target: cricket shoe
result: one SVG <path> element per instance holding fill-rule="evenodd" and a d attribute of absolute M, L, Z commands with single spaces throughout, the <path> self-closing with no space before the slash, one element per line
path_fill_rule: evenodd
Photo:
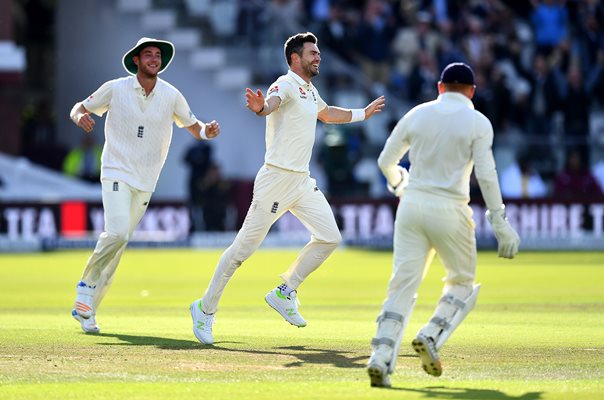
<path fill-rule="evenodd" d="M 82 281 L 79 281 L 76 287 L 76 299 L 74 305 L 74 309 L 81 318 L 87 319 L 94 316 L 93 302 L 93 298 L 95 293 L 96 286 L 90 286 Z"/>
<path fill-rule="evenodd" d="M 77 320 L 80 324 L 82 329 L 85 333 L 99 333 L 100 329 L 96 322 L 94 313 L 90 318 L 84 318 L 77 313 L 76 309 L 72 309 L 72 314 L 73 318 Z"/>
<path fill-rule="evenodd" d="M 214 314 L 207 314 L 203 312 L 202 307 L 202 300 L 200 299 L 195 301 L 190 305 L 190 309 L 191 315 L 193 322 L 193 332 L 195 336 L 201 343 L 210 345 L 214 343 L 214 339 L 212 333 L 212 327 L 214 319 Z"/>
<path fill-rule="evenodd" d="M 442 366 L 439 357 L 438 351 L 436 348 L 436 344 L 433 338 L 426 336 L 419 332 L 412 342 L 412 347 L 418 354 L 424 370 L 427 374 L 437 377 L 442 375 Z"/>
<path fill-rule="evenodd" d="M 367 372 L 370 379 L 370 383 L 371 387 L 391 387 L 390 379 L 388 373 L 388 366 L 386 362 L 381 359 L 375 352 L 373 352 L 368 362 L 367 368 Z"/>
<path fill-rule="evenodd" d="M 265 298 L 266 303 L 277 311 L 285 320 L 291 324 L 300 328 L 306 326 L 307 324 L 303 317 L 298 312 L 298 306 L 297 293 L 294 289 L 288 296 L 283 295 L 278 287 L 268 292 Z"/>

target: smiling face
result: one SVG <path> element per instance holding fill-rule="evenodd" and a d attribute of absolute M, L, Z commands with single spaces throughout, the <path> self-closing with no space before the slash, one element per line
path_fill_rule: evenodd
<path fill-rule="evenodd" d="M 313 43 L 307 42 L 304 45 L 301 58 L 300 59 L 300 65 L 302 72 L 307 76 L 305 77 L 311 78 L 319 74 L 319 65 L 321 60 L 320 53 L 317 45 Z"/>
<path fill-rule="evenodd" d="M 154 46 L 147 46 L 140 51 L 139 55 L 133 57 L 133 62 L 137 65 L 138 69 L 138 73 L 146 77 L 156 77 L 160 70 L 162 65 L 161 52 L 159 48 Z"/>

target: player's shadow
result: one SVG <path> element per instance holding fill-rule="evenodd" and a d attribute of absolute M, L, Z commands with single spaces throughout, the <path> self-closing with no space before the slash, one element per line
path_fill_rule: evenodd
<path fill-rule="evenodd" d="M 338 368 L 364 368 L 366 364 L 367 355 L 355 356 L 348 355 L 354 352 L 330 349 L 308 348 L 305 346 L 285 346 L 283 347 L 276 347 L 275 350 L 286 350 L 288 355 L 298 358 L 298 361 L 291 362 L 284 365 L 286 367 L 300 367 L 306 364 L 312 364 L 331 365 Z"/>
<path fill-rule="evenodd" d="M 408 392 L 419 393 L 424 394 L 424 398 L 444 399 L 467 400 L 537 400 L 542 399 L 543 392 L 528 392 L 518 396 L 508 395 L 498 390 L 484 389 L 460 388 L 448 388 L 444 386 L 433 386 L 420 389 L 397 387 L 388 388 L 388 390 L 394 390 Z"/>
<path fill-rule="evenodd" d="M 97 337 L 115 338 L 121 341 L 120 343 L 99 343 L 100 345 L 111 346 L 152 346 L 164 350 L 186 350 L 203 349 L 215 351 L 223 351 L 259 355 L 263 354 L 268 355 L 286 355 L 297 358 L 297 360 L 283 365 L 287 368 L 295 368 L 310 364 L 325 365 L 331 365 L 337 368 L 364 368 L 366 364 L 367 355 L 359 355 L 353 356 L 354 352 L 330 349 L 312 348 L 304 346 L 292 346 L 276 347 L 271 350 L 249 349 L 234 348 L 226 345 L 233 344 L 240 344 L 240 342 L 226 341 L 217 342 L 213 345 L 202 345 L 197 341 L 176 339 L 152 336 L 140 336 L 112 333 L 101 333 L 94 335 Z"/>
<path fill-rule="evenodd" d="M 167 350 L 190 350 L 199 348 L 201 346 L 208 348 L 214 348 L 214 346 L 201 345 L 198 341 L 188 340 L 184 340 L 151 336 L 140 336 L 120 334 L 101 333 L 94 335 L 98 337 L 107 337 L 119 339 L 123 343 L 98 343 L 102 345 L 113 346 L 153 346 L 160 349 Z M 239 343 L 237 342 L 221 342 L 224 343 Z"/>
<path fill-rule="evenodd" d="M 340 368 L 364 368 L 367 356 L 362 356 L 350 357 L 345 354 L 353 353 L 351 352 L 328 349 L 307 348 L 304 346 L 296 346 L 276 347 L 271 350 L 247 349 L 224 347 L 221 342 L 216 345 L 212 346 L 212 350 L 251 354 L 257 355 L 261 354 L 270 355 L 285 355 L 297 358 L 298 360 L 284 364 L 283 367 L 290 368 L 301 367 L 307 364 L 314 364 L 331 365 Z"/>
<path fill-rule="evenodd" d="M 111 346 L 152 346 L 164 350 L 192 350 L 201 348 L 214 351 L 225 351 L 258 355 L 262 354 L 269 355 L 288 355 L 299 359 L 283 366 L 289 368 L 301 367 L 307 364 L 315 364 L 332 365 L 338 368 L 364 368 L 366 356 L 359 356 L 351 357 L 346 355 L 352 352 L 329 349 L 308 348 L 304 346 L 297 346 L 277 347 L 272 350 L 248 349 L 225 347 L 228 344 L 239 344 L 239 342 L 218 342 L 213 345 L 202 345 L 197 341 L 176 339 L 152 336 L 140 336 L 112 333 L 99 333 L 94 336 L 101 337 L 114 338 L 120 340 L 120 343 L 99 343 L 100 345 Z"/>

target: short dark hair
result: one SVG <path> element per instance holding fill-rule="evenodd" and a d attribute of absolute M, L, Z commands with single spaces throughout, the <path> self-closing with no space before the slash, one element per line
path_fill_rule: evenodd
<path fill-rule="evenodd" d="M 312 43 L 317 44 L 318 40 L 314 34 L 310 32 L 306 32 L 304 33 L 299 33 L 288 38 L 284 45 L 285 57 L 288 65 L 291 65 L 292 59 L 292 54 L 295 53 L 301 56 L 303 51 L 304 43 L 308 42 Z"/>

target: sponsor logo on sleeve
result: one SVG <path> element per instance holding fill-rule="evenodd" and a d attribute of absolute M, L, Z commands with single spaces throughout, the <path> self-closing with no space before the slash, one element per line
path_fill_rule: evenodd
<path fill-rule="evenodd" d="M 278 85 L 274 85 L 276 86 L 271 87 L 268 93 L 268 95 L 270 95 L 274 93 L 278 93 L 279 91 Z"/>

